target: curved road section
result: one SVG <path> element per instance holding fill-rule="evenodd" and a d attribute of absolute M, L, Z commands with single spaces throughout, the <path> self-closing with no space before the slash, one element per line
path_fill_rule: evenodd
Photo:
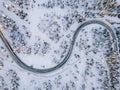
<path fill-rule="evenodd" d="M 110 25 L 103 21 L 99 20 L 90 20 L 88 21 L 87 21 L 83 23 L 78 27 L 73 36 L 71 44 L 67 54 L 61 63 L 60 63 L 54 67 L 46 69 L 39 69 L 31 67 L 22 62 L 21 60 L 16 54 L 13 50 L 11 46 L 5 36 L 2 32 L 2 30 L 0 30 L 0 36 L 5 45 L 9 51 L 13 59 L 13 61 L 14 59 L 16 63 L 22 68 L 35 73 L 46 73 L 54 71 L 58 69 L 64 65 L 68 60 L 71 55 L 71 53 L 72 53 L 75 42 L 76 39 L 78 35 L 82 29 L 84 27 L 91 24 L 98 24 L 103 26 L 107 28 L 107 31 L 108 29 L 112 37 L 112 41 L 114 41 L 113 46 L 113 52 L 119 51 L 118 50 L 117 42 L 116 33 L 115 35 L 114 31 L 110 26 Z"/>

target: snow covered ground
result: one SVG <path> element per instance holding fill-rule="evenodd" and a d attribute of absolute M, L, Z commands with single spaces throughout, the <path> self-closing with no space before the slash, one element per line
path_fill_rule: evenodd
<path fill-rule="evenodd" d="M 117 48 L 120 47 L 120 20 L 119 22 L 120 16 L 120 4 L 119 0 L 114 2 L 109 3 L 108 8 L 104 8 L 108 4 L 102 4 L 107 0 L 0 0 L 0 30 L 12 48 L 13 52 L 15 53 L 22 63 L 28 66 L 28 69 L 24 68 L 19 64 L 16 63 L 16 58 L 13 57 L 5 45 L 5 42 L 2 40 L 3 38 L 0 39 L 0 90 L 120 90 L 120 77 L 119 71 L 120 73 L 119 65 L 120 67 L 118 55 L 113 56 L 116 52 L 119 53 L 113 46 L 117 43 Z M 111 33 L 106 26 L 101 25 L 97 23 L 94 23 L 87 25 L 80 29 L 78 28 L 83 22 L 91 20 L 97 20 L 104 22 L 112 28 L 114 33 Z M 111 5 L 113 6 L 111 10 L 107 9 L 110 7 L 111 3 L 117 3 L 117 6 Z M 114 42 L 113 35 L 118 40 Z M 104 14 L 103 8 L 105 9 L 107 13 Z M 73 38 L 75 34 L 74 45 L 73 45 Z M 76 30 L 80 30 L 76 36 Z M 71 44 L 74 47 L 71 50 Z M 32 70 L 38 70 L 37 73 Z M 62 63 L 65 61 L 66 59 L 66 63 Z"/>

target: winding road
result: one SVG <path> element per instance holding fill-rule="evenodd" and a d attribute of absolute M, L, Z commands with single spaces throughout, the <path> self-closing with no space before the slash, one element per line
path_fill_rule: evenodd
<path fill-rule="evenodd" d="M 74 34 L 72 40 L 70 47 L 67 54 L 61 63 L 60 63 L 54 67 L 47 69 L 40 69 L 34 68 L 30 66 L 27 65 L 21 61 L 21 60 L 13 50 L 11 46 L 3 33 L 1 29 L 0 32 L 0 36 L 5 45 L 9 51 L 13 59 L 13 61 L 14 59 L 16 63 L 22 68 L 35 73 L 46 73 L 54 71 L 58 69 L 64 65 L 68 60 L 70 57 L 73 50 L 73 49 L 75 42 L 76 39 L 78 35 L 82 29 L 84 27 L 91 24 L 98 24 L 103 26 L 107 28 L 107 30 L 109 30 L 110 35 L 111 33 L 112 41 L 114 42 L 112 46 L 113 46 L 113 52 L 114 52 L 118 51 L 117 40 L 116 35 L 114 31 L 110 26 L 111 25 L 107 24 L 107 22 L 100 20 L 98 20 L 94 19 L 96 20 L 91 20 L 83 22 L 77 29 Z"/>

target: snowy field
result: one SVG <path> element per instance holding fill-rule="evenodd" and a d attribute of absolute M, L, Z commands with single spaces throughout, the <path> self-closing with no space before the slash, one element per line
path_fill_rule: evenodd
<path fill-rule="evenodd" d="M 0 62 L 0 90 L 120 90 L 120 68 L 119 70 L 120 62 L 119 56 L 120 40 L 120 0 L 0 0 Z"/>

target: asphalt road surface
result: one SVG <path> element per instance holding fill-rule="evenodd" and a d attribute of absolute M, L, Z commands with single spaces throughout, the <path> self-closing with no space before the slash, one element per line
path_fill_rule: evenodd
<path fill-rule="evenodd" d="M 105 21 L 99 20 L 98 20 L 94 19 L 96 20 L 91 20 L 83 22 L 77 29 L 74 34 L 72 40 L 70 47 L 67 54 L 61 63 L 60 63 L 54 67 L 47 69 L 40 69 L 34 68 L 32 67 L 27 65 L 21 61 L 21 60 L 13 50 L 11 46 L 5 36 L 0 29 L 0 36 L 5 45 L 9 51 L 13 59 L 13 61 L 14 59 L 16 63 L 22 68 L 35 73 L 46 73 L 54 71 L 58 69 L 64 65 L 68 60 L 70 57 L 73 50 L 73 49 L 75 42 L 76 39 L 78 35 L 82 29 L 83 28 L 88 25 L 93 24 L 98 24 L 103 26 L 107 28 L 107 30 L 109 30 L 110 35 L 111 33 L 112 41 L 114 42 L 113 47 L 113 51 L 116 51 L 114 52 L 118 51 L 117 40 L 116 35 L 114 31 L 110 26 L 111 25 L 108 25 Z"/>

